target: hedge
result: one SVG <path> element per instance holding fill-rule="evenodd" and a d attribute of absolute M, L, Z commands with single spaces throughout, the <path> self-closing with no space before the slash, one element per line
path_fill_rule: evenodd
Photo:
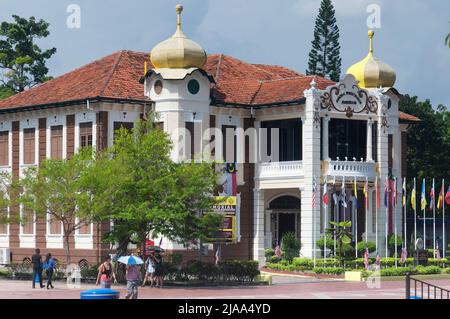
<path fill-rule="evenodd" d="M 344 273 L 345 271 L 345 269 L 343 268 L 329 268 L 317 267 L 313 269 L 316 274 L 330 274 L 339 275 Z"/>

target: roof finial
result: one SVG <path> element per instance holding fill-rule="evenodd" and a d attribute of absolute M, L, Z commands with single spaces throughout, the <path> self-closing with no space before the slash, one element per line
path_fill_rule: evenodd
<path fill-rule="evenodd" d="M 369 40 L 370 42 L 369 53 L 373 53 L 373 40 L 374 32 L 373 30 L 369 30 L 368 33 Z"/>
<path fill-rule="evenodd" d="M 181 30 L 181 14 L 183 10 L 183 6 L 179 4 L 176 5 L 177 22 L 177 30 Z"/>

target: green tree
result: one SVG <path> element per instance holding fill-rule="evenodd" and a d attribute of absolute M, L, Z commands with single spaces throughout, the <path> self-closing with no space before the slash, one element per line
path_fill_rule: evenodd
<path fill-rule="evenodd" d="M 422 120 L 418 123 L 410 126 L 408 130 L 407 143 L 407 177 L 409 181 L 416 176 L 419 185 L 422 179 L 432 177 L 449 179 L 450 175 L 450 113 L 444 105 L 439 105 L 435 111 L 429 100 L 422 101 L 418 101 L 417 96 L 412 96 L 406 95 L 400 100 L 399 109 L 402 111 L 415 116 Z"/>
<path fill-rule="evenodd" d="M 343 263 L 345 255 L 345 248 L 350 246 L 352 236 L 351 231 L 352 221 L 332 222 L 330 220 L 330 224 L 332 227 L 326 229 L 327 234 L 331 237 L 336 236 L 337 245 L 338 251 L 338 257 L 341 267 L 343 267 Z"/>
<path fill-rule="evenodd" d="M 109 162 L 105 165 L 113 165 L 114 171 L 109 178 L 111 182 L 107 194 L 114 194 L 113 202 L 104 218 L 112 218 L 115 226 L 109 237 L 111 241 L 120 243 L 123 251 L 129 242 L 135 241 L 143 245 L 149 236 L 163 235 L 173 241 L 182 243 L 187 247 L 198 244 L 199 240 L 204 240 L 211 237 L 213 231 L 217 230 L 223 217 L 211 212 L 216 200 L 212 197 L 216 184 L 217 176 L 210 163 L 175 163 L 170 159 L 171 143 L 169 136 L 161 130 L 155 127 L 151 121 L 146 122 L 140 121 L 131 132 L 124 129 L 118 130 L 114 145 L 109 151 Z"/>
<path fill-rule="evenodd" d="M 49 34 L 48 30 L 49 24 L 43 20 L 37 21 L 35 17 L 31 17 L 28 19 L 13 15 L 14 22 L 2 22 L 0 26 L 0 66 L 3 75 L 0 80 L 5 89 L 11 92 L 17 93 L 51 79 L 47 75 L 49 70 L 46 66 L 46 61 L 56 52 L 56 48 L 52 48 L 44 51 L 35 43 L 35 39 L 46 38 Z"/>
<path fill-rule="evenodd" d="M 13 92 L 10 88 L 4 86 L 0 86 L 0 100 L 8 97 L 13 95 L 14 94 L 14 90 Z"/>
<path fill-rule="evenodd" d="M 64 238 L 67 264 L 71 264 L 71 255 L 69 242 L 71 237 L 77 229 L 88 223 L 92 222 L 96 203 L 92 191 L 95 186 L 91 184 L 92 176 L 95 176 L 93 168 L 94 160 L 91 149 L 85 149 L 74 155 L 71 159 L 55 160 L 49 159 L 43 162 L 39 168 L 33 167 L 27 169 L 22 178 L 13 181 L 14 188 L 21 191 L 16 200 L 25 208 L 35 212 L 37 217 L 45 218 L 50 217 L 52 222 L 58 222 L 62 223 L 62 230 Z M 26 216 L 22 218 L 22 222 L 26 222 Z"/>
<path fill-rule="evenodd" d="M 299 256 L 301 245 L 300 241 L 299 241 L 294 232 L 288 232 L 283 235 L 281 243 L 281 248 L 284 253 L 284 258 L 290 262 L 292 262 L 293 258 Z"/>
<path fill-rule="evenodd" d="M 318 17 L 316 18 L 314 30 L 314 37 L 312 43 L 312 48 L 309 54 L 308 68 L 305 73 L 308 75 L 316 75 L 329 78 L 334 81 L 339 81 L 341 72 L 340 43 L 339 45 L 339 29 L 336 23 L 335 11 L 331 0 L 322 0 Z"/>

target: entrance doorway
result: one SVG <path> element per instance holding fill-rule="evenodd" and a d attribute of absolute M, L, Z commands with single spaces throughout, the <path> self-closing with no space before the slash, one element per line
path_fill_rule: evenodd
<path fill-rule="evenodd" d="M 300 241 L 301 237 L 301 230 L 300 199 L 292 196 L 284 196 L 274 199 L 269 205 L 271 221 L 270 229 L 272 236 L 272 247 L 274 247 L 278 244 L 281 244 L 282 239 L 285 234 L 289 232 L 293 232 Z"/>

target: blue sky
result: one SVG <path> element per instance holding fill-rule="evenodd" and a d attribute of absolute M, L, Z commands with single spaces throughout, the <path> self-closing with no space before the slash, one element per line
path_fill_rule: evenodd
<path fill-rule="evenodd" d="M 123 49 L 149 52 L 154 45 L 170 36 L 174 32 L 176 20 L 174 8 L 177 3 L 183 4 L 183 32 L 203 46 L 208 53 L 224 53 L 249 62 L 282 65 L 304 73 L 307 66 L 307 57 L 310 49 L 315 20 L 321 0 L 174 0 L 21 0 L 0 0 L 0 21 L 11 20 L 12 13 L 27 17 L 32 15 L 50 22 L 51 35 L 39 43 L 43 48 L 54 46 L 59 50 L 49 63 L 50 75 L 57 76 L 115 51 Z M 416 95 L 421 99 L 429 98 L 436 107 L 440 102 L 450 108 L 450 49 L 444 45 L 444 38 L 450 31 L 450 0 L 334 0 L 338 24 L 341 34 L 341 52 L 343 72 L 352 64 L 366 56 L 368 48 L 366 19 L 370 15 L 366 11 L 368 4 L 378 4 L 381 9 L 381 28 L 375 30 L 374 54 L 392 66 L 397 72 L 396 88 L 402 93 Z M 70 29 L 65 25 L 69 15 L 66 11 L 69 4 L 78 4 L 81 9 L 81 29 Z"/>

